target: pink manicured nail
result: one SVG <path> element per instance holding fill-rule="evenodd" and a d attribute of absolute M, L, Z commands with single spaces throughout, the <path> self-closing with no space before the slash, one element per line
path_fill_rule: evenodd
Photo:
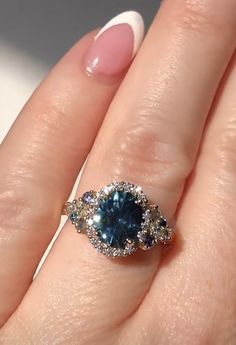
<path fill-rule="evenodd" d="M 96 73 L 108 76 L 117 75 L 126 69 L 136 53 L 143 39 L 144 33 L 144 25 L 142 17 L 138 12 L 133 11 L 129 11 L 120 14 L 107 23 L 98 33 L 95 38 L 85 57 L 85 65 L 86 71 L 90 74 Z"/>

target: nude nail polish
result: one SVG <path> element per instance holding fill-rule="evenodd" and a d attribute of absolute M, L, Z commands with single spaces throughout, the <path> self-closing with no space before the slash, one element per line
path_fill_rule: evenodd
<path fill-rule="evenodd" d="M 117 75 L 122 72 L 127 68 L 140 47 L 144 34 L 144 23 L 142 17 L 138 12 L 132 11 L 128 11 L 118 15 L 108 22 L 97 34 L 85 57 L 84 62 L 87 73 L 92 74 L 96 73 L 107 76 Z"/>

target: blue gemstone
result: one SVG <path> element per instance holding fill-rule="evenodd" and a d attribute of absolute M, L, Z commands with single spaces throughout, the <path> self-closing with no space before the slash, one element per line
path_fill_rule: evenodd
<path fill-rule="evenodd" d="M 77 220 L 78 216 L 77 212 L 72 212 L 74 213 L 71 213 L 69 217 L 72 222 L 75 222 Z"/>
<path fill-rule="evenodd" d="M 94 201 L 94 194 L 91 192 L 85 192 L 82 197 L 83 201 L 87 203 L 93 203 Z"/>
<path fill-rule="evenodd" d="M 167 225 L 167 220 L 164 218 L 163 218 L 159 221 L 159 225 L 163 227 L 166 227 Z"/>
<path fill-rule="evenodd" d="M 126 244 L 126 240 L 128 239 L 136 241 L 138 232 L 141 230 L 141 224 L 143 220 L 143 210 L 141 206 L 137 204 L 135 196 L 128 192 L 124 191 L 114 191 L 105 198 L 99 202 L 99 206 L 95 215 L 93 225 L 96 229 L 99 237 L 101 241 L 105 243 L 114 248 L 120 249 L 124 249 Z"/>
<path fill-rule="evenodd" d="M 154 246 L 155 242 L 155 240 L 153 236 L 149 234 L 148 234 L 145 236 L 144 243 L 147 248 L 150 248 Z"/>

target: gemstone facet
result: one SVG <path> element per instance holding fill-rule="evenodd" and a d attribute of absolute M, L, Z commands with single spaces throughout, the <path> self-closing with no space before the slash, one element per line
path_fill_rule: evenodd
<path fill-rule="evenodd" d="M 95 192 L 93 191 L 88 191 L 90 192 L 85 192 L 82 197 L 82 199 L 85 203 L 90 204 L 95 202 L 96 196 Z"/>
<path fill-rule="evenodd" d="M 76 212 L 72 212 L 69 217 L 72 222 L 72 223 L 77 221 L 78 217 L 78 213 Z"/>
<path fill-rule="evenodd" d="M 168 226 L 167 225 L 167 220 L 165 218 L 161 218 L 159 222 L 159 226 L 164 227 Z"/>
<path fill-rule="evenodd" d="M 147 248 L 150 248 L 154 246 L 155 242 L 155 240 L 153 236 L 149 234 L 149 235 L 146 236 L 144 243 Z"/>
<path fill-rule="evenodd" d="M 72 222 L 79 233 L 86 233 L 90 241 L 97 251 L 107 256 L 118 257 L 124 257 L 133 253 L 138 249 L 148 250 L 160 243 L 168 244 L 173 239 L 173 232 L 166 219 L 157 205 L 150 203 L 147 197 L 140 187 L 134 185 L 128 182 L 120 181 L 122 182 L 113 182 L 104 187 L 99 191 L 95 191 L 91 190 L 83 194 L 80 198 L 67 203 L 63 211 Z"/>
<path fill-rule="evenodd" d="M 125 191 L 119 191 L 117 190 L 112 192 L 106 197 L 99 201 L 99 204 L 96 212 L 93 216 L 93 226 L 96 230 L 98 238 L 104 243 L 113 248 L 124 249 L 127 244 L 127 240 L 135 242 L 138 240 L 137 235 L 141 228 L 141 224 L 143 220 L 143 209 L 137 202 L 136 197 L 132 193 Z"/>
<path fill-rule="evenodd" d="M 155 238 L 152 234 L 148 233 L 144 233 L 139 236 L 140 242 L 140 247 L 145 250 L 151 249 L 155 244 L 156 243 Z"/>

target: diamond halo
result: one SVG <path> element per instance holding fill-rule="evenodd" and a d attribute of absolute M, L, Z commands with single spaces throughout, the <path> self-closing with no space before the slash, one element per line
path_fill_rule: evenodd
<path fill-rule="evenodd" d="M 107 256 L 116 257 L 125 257 L 133 253 L 139 248 L 145 250 L 151 249 L 153 247 L 158 243 L 162 243 L 167 244 L 172 240 L 173 232 L 158 206 L 150 203 L 147 197 L 140 187 L 128 182 L 120 181 L 122 182 L 114 182 L 105 186 L 99 192 L 91 191 L 82 194 L 84 195 L 77 200 L 67 203 L 65 206 L 64 212 L 75 226 L 78 232 L 86 233 L 91 243 L 97 251 Z M 103 202 L 110 199 L 116 192 L 120 193 L 119 195 L 132 196 L 135 204 L 139 205 L 142 211 L 142 220 L 136 236 L 131 239 L 127 236 L 124 246 L 118 247 L 110 244 L 103 240 L 95 224 L 95 218 Z M 119 228 L 119 224 L 115 226 Z"/>

